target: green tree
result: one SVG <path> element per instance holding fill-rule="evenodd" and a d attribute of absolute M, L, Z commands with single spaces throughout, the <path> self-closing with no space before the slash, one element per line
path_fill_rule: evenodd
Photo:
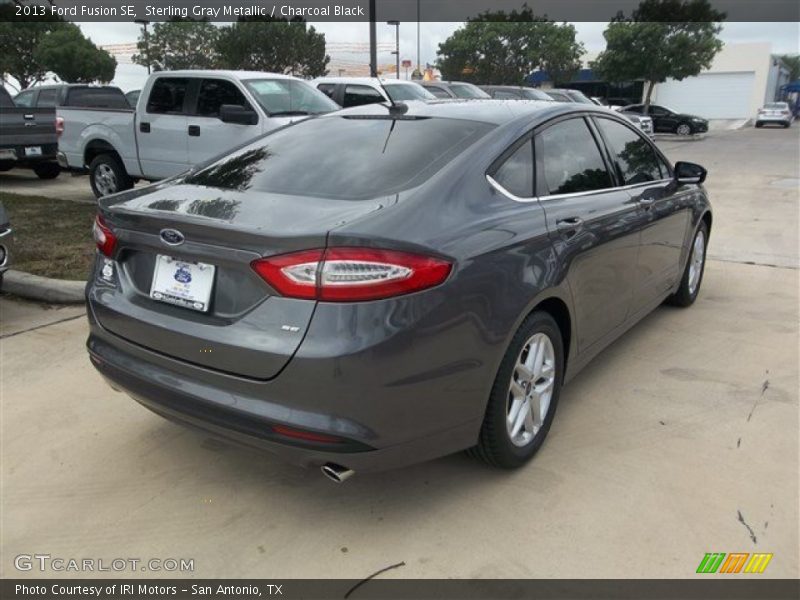
<path fill-rule="evenodd" d="M 216 47 L 221 29 L 205 20 L 175 19 L 165 22 L 155 24 L 151 33 L 140 35 L 137 44 L 138 53 L 132 57 L 133 62 L 145 66 L 150 65 L 154 70 L 181 69 L 209 69 L 217 67 L 217 54 Z"/>
<path fill-rule="evenodd" d="M 325 36 L 301 19 L 285 20 L 242 20 L 222 28 L 217 46 L 221 67 L 277 72 L 310 78 L 326 75 L 330 56 L 325 53 Z"/>
<path fill-rule="evenodd" d="M 99 48 L 83 35 L 79 27 L 73 24 L 65 24 L 65 26 L 49 33 L 40 41 L 33 54 L 34 60 L 53 73 L 62 81 L 70 83 L 89 83 L 97 81 L 105 83 L 110 82 L 114 77 L 117 64 L 117 60 L 106 51 Z"/>
<path fill-rule="evenodd" d="M 437 67 L 441 70 L 443 79 L 456 79 L 488 84 L 523 84 L 527 76 L 537 69 L 547 71 L 552 81 L 559 83 L 567 82 L 580 67 L 580 57 L 585 51 L 583 45 L 576 41 L 576 32 L 574 26 L 565 23 L 561 24 L 536 16 L 530 8 L 525 7 L 518 12 L 488 11 L 469 21 L 439 45 Z"/>
<path fill-rule="evenodd" d="M 35 21 L 21 21 L 15 20 L 15 9 L 13 4 L 0 4 L 0 74 L 4 79 L 9 75 L 18 81 L 21 89 L 26 88 L 42 80 L 46 75 L 49 69 L 37 61 L 34 56 L 34 52 L 43 38 L 49 33 L 66 26 L 65 22 L 58 17 L 47 14 Z"/>
<path fill-rule="evenodd" d="M 715 55 L 722 49 L 723 43 L 718 37 L 725 14 L 714 9 L 707 0 L 643 0 L 628 19 L 620 12 L 605 30 L 606 48 L 592 64 L 592 68 L 608 81 L 619 82 L 643 79 L 647 82 L 645 105 L 649 106 L 654 85 L 670 78 L 678 80 L 697 75 L 704 69 L 709 68 Z"/>
<path fill-rule="evenodd" d="M 782 65 L 789 71 L 789 81 L 792 82 L 800 79 L 800 55 L 784 55 L 780 57 Z"/>

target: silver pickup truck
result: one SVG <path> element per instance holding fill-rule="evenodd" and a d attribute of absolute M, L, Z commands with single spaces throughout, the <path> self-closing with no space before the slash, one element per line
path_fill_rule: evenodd
<path fill-rule="evenodd" d="M 64 131 L 59 139 L 58 160 L 62 167 L 75 171 L 88 172 L 93 192 L 100 197 L 130 188 L 139 179 L 154 181 L 174 176 L 267 132 L 301 118 L 337 110 L 338 106 L 325 95 L 300 79 L 285 75 L 260 72 L 189 70 L 153 73 L 147 81 L 140 95 L 135 109 L 89 109 L 57 107 L 57 118 Z"/>
<path fill-rule="evenodd" d="M 31 168 L 41 179 L 51 179 L 57 177 L 60 171 L 56 162 L 57 140 L 55 117 L 55 110 L 51 108 L 33 108 L 17 106 L 6 89 L 0 86 L 0 171 L 6 171 L 15 168 Z"/>

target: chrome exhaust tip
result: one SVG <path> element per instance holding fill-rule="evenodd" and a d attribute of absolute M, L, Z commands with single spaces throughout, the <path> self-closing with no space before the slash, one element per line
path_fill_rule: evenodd
<path fill-rule="evenodd" d="M 321 467 L 322 473 L 329 479 L 337 483 L 342 483 L 347 479 L 353 475 L 355 471 L 333 463 L 327 463 Z"/>

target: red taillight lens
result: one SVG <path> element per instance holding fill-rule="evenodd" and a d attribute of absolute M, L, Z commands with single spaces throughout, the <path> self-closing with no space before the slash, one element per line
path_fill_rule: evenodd
<path fill-rule="evenodd" d="M 61 136 L 64 132 L 64 119 L 61 117 L 56 117 L 55 124 L 55 129 L 57 137 L 61 137 Z"/>
<path fill-rule="evenodd" d="M 117 237 L 106 223 L 102 216 L 97 214 L 93 228 L 93 236 L 99 251 L 107 257 L 112 257 L 114 251 L 117 243 Z"/>
<path fill-rule="evenodd" d="M 337 437 L 319 433 L 296 429 L 281 425 L 272 425 L 273 431 L 279 435 L 291 438 L 308 441 L 324 443 L 341 443 L 343 440 Z"/>
<path fill-rule="evenodd" d="M 337 302 L 348 302 L 381 299 L 415 292 L 441 284 L 448 276 L 452 267 L 451 262 L 422 255 L 396 251 L 361 248 L 334 248 L 326 250 L 310 250 L 256 260 L 251 267 L 280 294 L 289 297 Z"/>

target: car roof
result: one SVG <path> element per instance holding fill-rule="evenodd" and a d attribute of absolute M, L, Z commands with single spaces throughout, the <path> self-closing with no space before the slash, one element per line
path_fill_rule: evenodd
<path fill-rule="evenodd" d="M 314 83 L 357 83 L 380 86 L 380 84 L 387 85 L 419 85 L 419 83 L 414 81 L 392 79 L 384 78 L 362 77 L 340 77 L 322 77 L 311 80 Z"/>
<path fill-rule="evenodd" d="M 267 77 L 275 79 L 286 79 L 299 80 L 299 78 L 289 75 L 278 73 L 259 71 L 235 70 L 176 70 L 172 71 L 160 71 L 154 74 L 162 76 L 206 77 L 223 76 L 244 80 L 249 79 L 255 79 Z"/>
<path fill-rule="evenodd" d="M 564 114 L 583 112 L 596 112 L 600 114 L 609 114 L 607 109 L 593 105 L 532 100 L 460 99 L 439 99 L 435 100 L 424 100 L 402 101 L 409 108 L 401 117 L 421 117 L 457 119 L 479 121 L 500 125 L 520 119 L 528 119 L 535 117 L 547 118 Z M 388 103 L 362 105 L 330 113 L 317 118 L 326 118 L 357 115 L 370 116 L 390 115 Z"/>

